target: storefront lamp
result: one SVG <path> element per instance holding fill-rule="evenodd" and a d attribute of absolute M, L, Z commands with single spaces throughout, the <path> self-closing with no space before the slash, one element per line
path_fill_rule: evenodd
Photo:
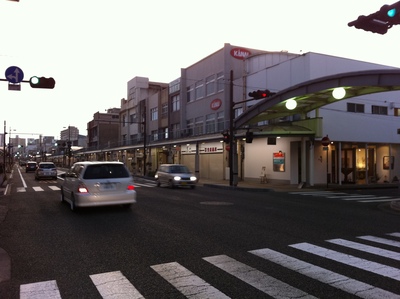
<path fill-rule="evenodd" d="M 340 100 L 344 98 L 346 94 L 346 90 L 342 87 L 338 87 L 340 88 L 335 88 L 332 92 L 333 97 L 337 100 Z"/>
<path fill-rule="evenodd" d="M 297 102 L 292 98 L 293 99 L 289 99 L 287 100 L 285 105 L 288 110 L 292 110 L 296 108 L 297 106 Z"/>

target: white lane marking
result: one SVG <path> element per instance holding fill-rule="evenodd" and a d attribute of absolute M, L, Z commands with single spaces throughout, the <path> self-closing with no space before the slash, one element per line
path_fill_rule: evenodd
<path fill-rule="evenodd" d="M 50 280 L 52 281 L 47 281 L 28 284 L 24 284 L 20 286 L 20 299 L 61 299 L 61 297 L 57 284 L 55 280 Z"/>
<path fill-rule="evenodd" d="M 20 192 L 26 192 L 26 191 L 25 187 L 17 187 L 17 190 L 15 191 Z"/>
<path fill-rule="evenodd" d="M 387 202 L 391 201 L 400 200 L 400 198 L 393 198 L 389 199 L 383 199 L 371 200 L 367 200 L 359 201 L 360 203 L 364 203 L 379 202 Z"/>
<path fill-rule="evenodd" d="M 137 187 L 135 186 L 140 187 L 142 186 L 147 187 L 155 187 L 156 185 L 157 184 L 153 184 L 149 183 L 150 184 L 138 183 L 134 182 L 134 186 Z"/>
<path fill-rule="evenodd" d="M 336 195 L 347 195 L 348 193 L 335 192 L 331 191 L 314 191 L 308 192 L 304 191 L 304 192 L 299 191 L 297 192 L 289 192 L 289 194 L 300 195 L 306 195 L 319 196 Z"/>
<path fill-rule="evenodd" d="M 220 255 L 203 258 L 203 259 L 217 267 L 236 277 L 250 285 L 274 298 L 316 298 L 298 289 L 255 269 L 225 255 Z"/>
<path fill-rule="evenodd" d="M 368 236 L 362 236 L 356 237 L 365 240 L 366 240 L 378 243 L 392 246 L 400 248 L 400 243 L 399 241 L 391 240 L 383 238 L 371 236 L 367 235 Z"/>
<path fill-rule="evenodd" d="M 17 168 L 21 179 L 23 184 L 23 187 L 26 188 L 27 188 L 26 182 L 25 181 L 21 173 L 19 168 Z"/>
<path fill-rule="evenodd" d="M 102 297 L 106 299 L 117 298 L 125 298 L 140 299 L 144 298 L 140 293 L 129 281 L 120 271 L 113 271 L 115 272 L 110 272 L 98 274 L 90 275 L 90 277 L 99 292 Z"/>
<path fill-rule="evenodd" d="M 349 200 L 347 201 L 354 200 L 359 200 L 361 202 L 362 199 L 366 199 L 365 202 L 372 202 L 374 200 L 378 200 L 380 201 L 382 199 L 388 199 L 391 197 L 385 196 L 377 197 L 371 196 L 373 197 L 357 198 L 343 198 L 343 200 Z"/>
<path fill-rule="evenodd" d="M 391 259 L 398 260 L 400 261 L 400 253 L 375 247 L 359 243 L 341 239 L 332 239 L 326 241 L 328 242 L 346 247 L 369 253 Z"/>
<path fill-rule="evenodd" d="M 58 186 L 47 186 L 54 191 L 56 191 L 61 190 Z"/>
<path fill-rule="evenodd" d="M 365 198 L 376 197 L 373 195 L 342 195 L 338 196 L 330 196 L 326 198 L 335 199 L 352 199 Z"/>
<path fill-rule="evenodd" d="M 266 248 L 264 249 L 254 250 L 249 252 L 257 256 L 275 263 L 299 273 L 331 286 L 362 298 L 378 298 L 376 299 L 385 298 L 400 298 L 400 296 L 382 289 L 373 286 L 348 277 L 297 259 L 275 251 Z"/>
<path fill-rule="evenodd" d="M 312 244 L 306 243 L 297 243 L 299 244 L 288 245 L 291 247 L 313 254 L 341 263 L 360 269 L 387 277 L 400 281 L 400 273 L 399 269 L 381 264 L 356 257 L 351 255 L 345 254 L 321 247 Z"/>
<path fill-rule="evenodd" d="M 31 187 L 36 191 L 44 191 L 41 187 L 37 186 L 33 186 L 35 187 Z"/>
<path fill-rule="evenodd" d="M 395 232 L 394 233 L 390 233 L 386 234 L 388 235 L 396 237 L 399 237 L 400 239 L 400 233 L 399 232 Z"/>
<path fill-rule="evenodd" d="M 195 275 L 190 271 L 176 262 L 167 263 L 152 266 L 150 267 L 154 270 L 166 280 L 176 288 L 184 295 L 188 298 L 230 298 L 223 293 L 218 290 L 199 277 Z"/>

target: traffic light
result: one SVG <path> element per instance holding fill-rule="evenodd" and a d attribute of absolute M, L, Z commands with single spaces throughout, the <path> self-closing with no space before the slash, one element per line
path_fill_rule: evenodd
<path fill-rule="evenodd" d="M 358 29 L 361 29 L 365 31 L 369 31 L 374 33 L 383 34 L 387 33 L 388 29 L 392 26 L 389 27 L 386 23 L 373 18 L 368 16 L 361 15 L 356 20 L 349 23 L 348 24 L 349 27 L 353 26 Z"/>
<path fill-rule="evenodd" d="M 226 131 L 222 133 L 223 137 L 224 144 L 225 143 L 230 143 L 230 136 L 229 132 Z"/>
<path fill-rule="evenodd" d="M 253 139 L 253 132 L 247 131 L 246 134 L 246 138 L 245 142 L 248 143 L 252 143 Z"/>
<path fill-rule="evenodd" d="M 33 88 L 52 89 L 55 87 L 55 82 L 54 78 L 50 77 L 51 78 L 32 76 L 29 81 L 31 87 Z"/>
<path fill-rule="evenodd" d="M 394 25 L 400 24 L 400 1 L 390 5 L 383 5 L 380 10 L 367 16 L 362 15 L 357 18 L 357 20 L 348 23 L 348 26 L 353 26 L 358 29 L 361 29 L 375 33 L 384 34 Z"/>
<path fill-rule="evenodd" d="M 378 17 L 379 19 L 387 22 L 389 26 L 400 24 L 400 2 L 398 2 L 391 5 L 383 5 L 378 13 Z"/>
<path fill-rule="evenodd" d="M 265 89 L 267 90 L 259 90 L 251 92 L 248 93 L 248 95 L 254 99 L 260 99 L 268 97 L 272 95 L 273 93 L 272 94 L 269 90 Z"/>

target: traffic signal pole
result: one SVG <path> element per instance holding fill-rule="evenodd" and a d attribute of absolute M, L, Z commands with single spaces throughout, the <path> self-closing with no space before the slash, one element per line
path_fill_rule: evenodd
<path fill-rule="evenodd" d="M 230 87 L 229 91 L 230 91 L 229 97 L 230 95 L 229 120 L 229 133 L 230 137 L 229 144 L 230 149 L 229 150 L 229 185 L 232 186 L 237 186 L 238 182 L 237 156 L 237 149 L 236 142 L 234 134 L 234 112 L 233 89 L 233 70 L 231 70 L 230 73 Z"/>

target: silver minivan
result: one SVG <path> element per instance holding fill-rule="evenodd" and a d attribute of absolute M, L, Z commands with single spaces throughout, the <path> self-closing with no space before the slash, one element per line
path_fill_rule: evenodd
<path fill-rule="evenodd" d="M 187 166 L 180 164 L 161 164 L 158 169 L 155 175 L 156 183 L 157 181 L 157 186 L 166 185 L 172 188 L 177 187 L 183 187 L 187 186 L 193 188 L 194 188 L 198 181 L 195 175 L 191 172 Z"/>
<path fill-rule="evenodd" d="M 68 172 L 60 176 L 64 180 L 61 186 L 61 202 L 66 201 L 71 205 L 71 210 L 74 210 L 78 207 L 102 206 L 109 205 L 122 205 L 128 207 L 133 203 L 136 203 L 136 193 L 133 178 L 122 162 L 114 162 L 100 161 L 101 162 L 88 161 L 75 163 Z"/>

